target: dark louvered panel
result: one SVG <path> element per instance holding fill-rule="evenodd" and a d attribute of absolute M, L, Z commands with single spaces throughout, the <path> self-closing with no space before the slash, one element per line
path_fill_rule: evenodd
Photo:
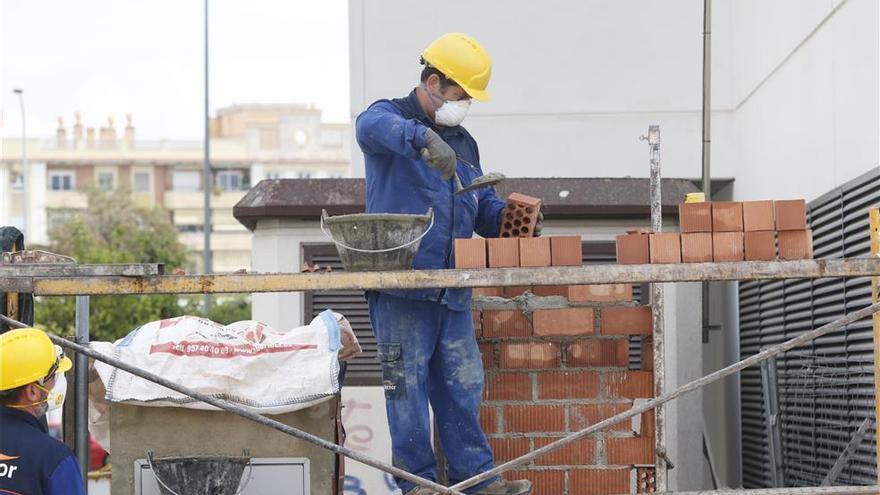
<path fill-rule="evenodd" d="M 820 483 L 864 419 L 874 416 L 873 337 L 870 319 L 850 325 L 844 332 L 833 333 L 777 358 L 779 398 L 786 486 L 815 486 Z M 742 359 L 755 354 L 764 347 L 784 341 L 866 306 L 870 299 L 870 282 L 866 279 L 833 279 L 744 282 L 739 285 L 740 342 Z M 820 258 L 845 258 L 864 256 L 869 254 L 868 207 L 880 204 L 880 169 L 876 169 L 850 183 L 831 191 L 809 204 L 809 221 L 813 231 L 815 257 Z M 741 373 L 743 479 L 745 488 L 770 487 L 769 459 L 763 404 L 763 390 L 759 367 Z M 868 437 L 850 459 L 834 484 L 869 485 L 876 480 L 876 434 L 872 428 Z"/>

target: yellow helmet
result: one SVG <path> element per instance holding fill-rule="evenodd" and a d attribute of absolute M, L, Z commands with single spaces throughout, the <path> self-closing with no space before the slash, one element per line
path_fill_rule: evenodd
<path fill-rule="evenodd" d="M 0 335 L 0 391 L 9 390 L 36 382 L 56 372 L 67 372 L 72 366 L 71 360 L 63 355 L 60 347 L 54 345 L 45 332 L 34 328 L 21 328 L 12 330 Z"/>
<path fill-rule="evenodd" d="M 437 69 L 460 86 L 471 97 L 479 101 L 488 101 L 490 97 L 486 89 L 491 76 L 491 60 L 487 51 L 471 36 L 461 33 L 447 33 L 434 40 L 429 46 L 422 51 L 421 56 L 427 63 Z"/>

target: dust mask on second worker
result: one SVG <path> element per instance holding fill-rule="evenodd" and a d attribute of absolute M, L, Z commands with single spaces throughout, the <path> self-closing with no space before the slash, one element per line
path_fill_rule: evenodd
<path fill-rule="evenodd" d="M 434 120 L 437 125 L 447 127 L 452 127 L 460 125 L 466 117 L 471 103 L 471 99 L 465 99 L 454 101 L 446 100 L 431 93 L 424 84 L 422 87 L 432 99 L 442 102 L 440 106 L 435 108 L 434 112 L 435 116 Z"/>

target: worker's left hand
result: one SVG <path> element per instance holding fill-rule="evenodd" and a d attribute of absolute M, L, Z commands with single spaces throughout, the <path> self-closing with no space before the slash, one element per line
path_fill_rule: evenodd
<path fill-rule="evenodd" d="M 542 232 L 543 226 L 543 221 L 544 217 L 543 212 L 539 212 L 533 231 L 533 237 L 540 237 Z"/>

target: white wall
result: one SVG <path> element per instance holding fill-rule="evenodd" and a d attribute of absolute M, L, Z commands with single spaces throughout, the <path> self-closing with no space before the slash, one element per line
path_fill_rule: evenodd
<path fill-rule="evenodd" d="M 350 1 L 352 118 L 376 99 L 403 96 L 418 82 L 418 52 L 437 35 L 454 30 L 469 32 L 484 44 L 493 57 L 492 102 L 475 104 L 465 124 L 480 144 L 484 168 L 516 176 L 647 176 L 644 145 L 636 139 L 651 123 L 661 124 L 664 175 L 691 178 L 700 175 L 700 140 L 702 0 L 603 0 L 534 2 L 502 0 L 475 2 L 449 0 L 441 10 L 432 4 L 390 0 L 376 2 Z M 878 165 L 878 6 L 876 0 L 715 0 L 713 28 L 713 176 L 736 178 L 736 198 L 805 197 L 809 199 Z M 353 175 L 363 175 L 362 156 L 353 147 Z"/>

